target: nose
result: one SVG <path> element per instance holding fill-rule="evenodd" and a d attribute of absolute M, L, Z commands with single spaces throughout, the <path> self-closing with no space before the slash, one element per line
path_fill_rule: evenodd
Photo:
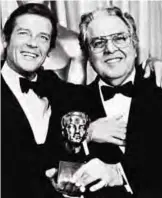
<path fill-rule="evenodd" d="M 37 48 L 37 42 L 36 38 L 32 37 L 30 37 L 27 42 L 27 45 L 32 48 Z"/>
<path fill-rule="evenodd" d="M 113 43 L 111 39 L 109 40 L 107 40 L 107 42 L 105 46 L 104 53 L 112 53 L 118 49 Z"/>
<path fill-rule="evenodd" d="M 79 126 L 76 126 L 76 133 L 80 133 L 80 131 Z"/>

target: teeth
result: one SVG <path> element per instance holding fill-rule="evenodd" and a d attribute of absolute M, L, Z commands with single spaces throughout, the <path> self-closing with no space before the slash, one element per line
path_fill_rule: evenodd
<path fill-rule="evenodd" d="M 37 56 L 36 54 L 28 52 L 22 52 L 23 56 L 28 56 L 34 58 L 38 57 Z"/>
<path fill-rule="evenodd" d="M 111 63 L 118 62 L 122 59 L 120 58 L 116 58 L 112 59 L 106 60 L 106 62 Z"/>

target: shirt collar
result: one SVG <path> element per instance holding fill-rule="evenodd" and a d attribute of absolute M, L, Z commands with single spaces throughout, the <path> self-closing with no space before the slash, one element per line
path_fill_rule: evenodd
<path fill-rule="evenodd" d="M 19 78 L 22 77 L 21 75 L 16 72 L 8 66 L 7 62 L 5 62 L 1 71 L 3 77 L 6 82 L 11 89 L 20 89 Z"/>
<path fill-rule="evenodd" d="M 8 65 L 6 61 L 5 62 L 1 71 L 1 73 L 5 81 L 12 90 L 15 89 L 13 90 L 17 89 L 16 90 L 18 89 L 21 90 L 19 80 L 20 76 L 21 78 L 25 78 L 23 76 L 16 72 L 11 68 Z M 36 81 L 37 80 L 37 76 L 36 75 L 34 79 L 32 79 L 32 81 Z"/>

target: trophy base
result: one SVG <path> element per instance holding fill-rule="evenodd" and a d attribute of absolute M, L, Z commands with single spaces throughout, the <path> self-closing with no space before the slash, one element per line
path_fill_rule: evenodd
<path fill-rule="evenodd" d="M 61 192 L 66 198 L 66 195 L 74 198 L 75 197 L 80 197 L 82 196 L 79 187 L 75 186 L 71 181 L 74 174 L 83 164 L 81 163 L 74 162 L 60 161 L 59 163 L 58 176 L 57 181 L 59 188 L 59 192 Z"/>

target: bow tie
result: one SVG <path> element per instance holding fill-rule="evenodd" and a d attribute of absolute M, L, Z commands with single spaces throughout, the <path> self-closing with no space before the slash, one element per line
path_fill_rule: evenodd
<path fill-rule="evenodd" d="M 19 81 L 20 79 L 20 84 L 21 90 L 24 94 L 24 92 L 27 93 L 28 93 L 29 89 L 32 89 L 36 94 L 37 92 L 38 82 L 36 82 L 30 81 L 24 78 L 20 78 Z"/>
<path fill-rule="evenodd" d="M 103 96 L 104 100 L 107 100 L 113 97 L 115 94 L 120 93 L 128 97 L 132 97 L 133 93 L 133 86 L 132 82 L 129 82 L 121 86 L 112 87 L 106 86 L 102 86 L 101 89 Z"/>

